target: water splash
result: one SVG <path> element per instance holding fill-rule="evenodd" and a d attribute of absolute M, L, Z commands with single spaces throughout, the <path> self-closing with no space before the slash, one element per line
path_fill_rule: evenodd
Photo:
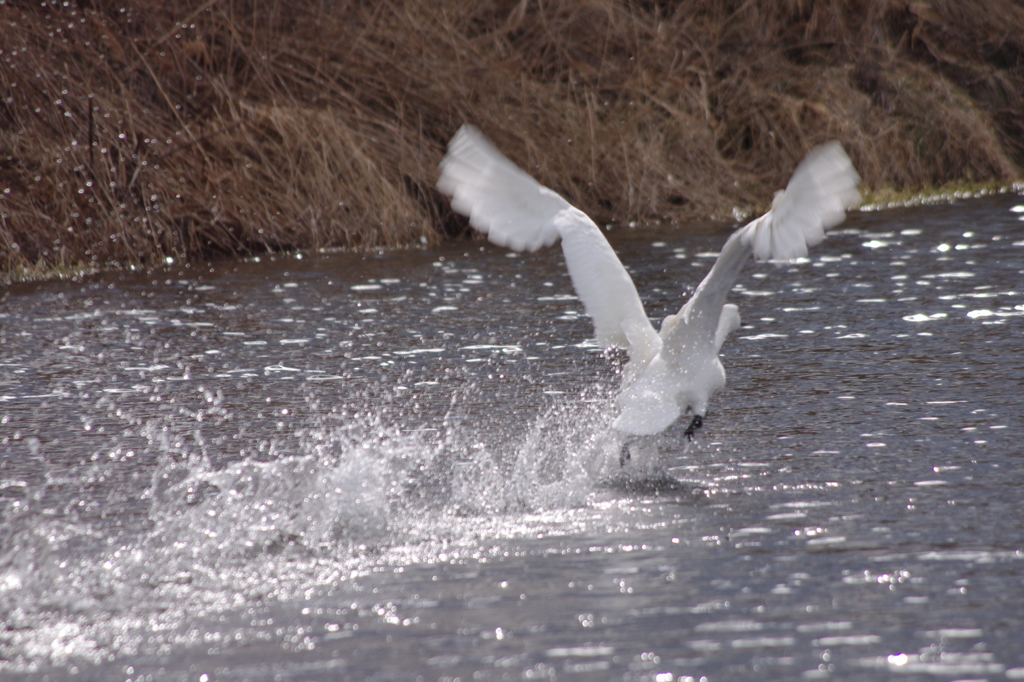
<path fill-rule="evenodd" d="M 624 477 L 646 478 L 659 467 L 639 459 L 625 468 L 620 465 L 621 440 L 610 428 L 608 397 L 595 393 L 580 400 L 559 396 L 518 435 L 475 430 L 448 414 L 441 430 L 407 432 L 369 417 L 303 429 L 286 444 L 275 442 L 256 453 L 226 463 L 198 428 L 183 436 L 162 422 L 142 426 L 155 460 L 148 479 L 122 501 L 110 520 L 103 512 L 76 515 L 73 503 L 57 514 L 44 501 L 54 487 L 109 480 L 123 462 L 98 462 L 78 467 L 25 494 L 19 504 L 7 510 L 0 553 L 0 610 L 10 614 L 0 642 L 13 669 L 38 670 L 40 665 L 64 665 L 152 649 L 154 640 L 166 645 L 185 636 L 187 623 L 248 604 L 295 599 L 304 594 L 351 580 L 382 564 L 445 561 L 454 547 L 478 546 L 481 533 L 497 539 L 576 522 L 573 511 L 586 508 L 599 488 Z M 64 491 L 60 498 L 83 500 Z"/>

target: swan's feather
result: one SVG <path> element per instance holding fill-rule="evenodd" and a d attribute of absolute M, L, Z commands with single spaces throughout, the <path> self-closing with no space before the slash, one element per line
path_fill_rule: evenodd
<path fill-rule="evenodd" d="M 570 276 L 577 294 L 594 323 L 596 339 L 603 345 L 626 348 L 631 355 L 656 353 L 657 336 L 647 317 L 632 280 L 596 224 L 585 214 L 525 173 L 493 146 L 478 129 L 464 124 L 453 138 L 442 164 L 438 188 L 451 196 L 453 209 L 470 217 L 471 226 L 486 234 L 493 243 L 518 251 L 533 250 L 552 244 L 560 238 Z"/>
<path fill-rule="evenodd" d="M 860 196 L 856 188 L 860 179 L 839 142 L 831 142 L 813 148 L 796 168 L 784 192 L 769 212 L 754 228 L 747 230 L 746 237 L 752 247 L 755 257 L 761 260 L 790 260 L 808 255 L 808 248 L 823 241 L 825 231 L 842 222 L 847 210 L 859 204 Z"/>
<path fill-rule="evenodd" d="M 790 260 L 807 255 L 808 248 L 822 242 L 826 230 L 842 222 L 846 210 L 858 204 L 861 199 L 856 187 L 860 179 L 839 142 L 832 142 L 813 148 L 797 167 L 785 190 L 776 200 L 772 209 L 733 233 L 723 247 L 711 270 L 679 313 L 686 324 L 677 326 L 667 334 L 663 327 L 662 336 L 667 354 L 685 358 L 695 346 L 703 347 L 714 340 L 716 352 L 724 339 L 720 322 L 726 298 L 751 253 L 760 260 Z"/>
<path fill-rule="evenodd" d="M 436 186 L 451 197 L 453 210 L 469 217 L 472 226 L 486 235 L 493 243 L 518 251 L 533 251 L 552 244 L 560 237 L 552 220 L 560 211 L 570 208 L 570 204 L 557 194 L 542 186 L 508 159 L 475 127 L 463 125 L 451 140 L 448 153 L 441 163 L 441 175 Z"/>
<path fill-rule="evenodd" d="M 714 344 L 716 354 L 719 352 L 727 336 L 740 327 L 741 320 L 738 308 L 735 304 L 728 303 L 723 306 L 716 331 Z"/>

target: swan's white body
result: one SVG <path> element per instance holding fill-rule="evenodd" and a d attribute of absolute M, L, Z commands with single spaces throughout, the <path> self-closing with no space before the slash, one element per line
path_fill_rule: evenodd
<path fill-rule="evenodd" d="M 612 426 L 627 434 L 648 435 L 663 431 L 687 411 L 703 418 L 710 398 L 725 386 L 725 371 L 717 355 L 727 335 L 741 324 L 737 308 L 725 299 L 750 254 L 760 259 L 789 260 L 807 255 L 808 248 L 822 242 L 825 230 L 843 221 L 847 209 L 859 204 L 858 176 L 838 141 L 814 148 L 798 166 L 783 193 L 777 197 L 770 211 L 731 234 L 712 268 L 680 311 L 665 318 L 658 333 L 647 316 L 632 280 L 594 221 L 551 190 L 541 185 L 503 156 L 478 129 L 464 124 L 452 139 L 441 167 L 438 189 L 451 196 L 453 209 L 469 217 L 471 225 L 495 243 L 517 251 L 532 251 L 561 239 L 568 270 L 577 294 L 594 323 L 596 340 L 605 347 L 624 347 L 630 356 L 616 401 L 619 412 Z"/>

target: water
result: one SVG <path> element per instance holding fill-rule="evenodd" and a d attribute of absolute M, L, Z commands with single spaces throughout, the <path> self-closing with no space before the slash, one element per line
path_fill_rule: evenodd
<path fill-rule="evenodd" d="M 631 460 L 620 468 L 621 442 L 607 428 L 617 362 L 586 341 L 590 325 L 574 297 L 557 249 L 516 257 L 480 243 L 368 256 L 321 255 L 9 287 L 0 300 L 0 678 L 43 680 L 625 679 L 629 680 L 896 679 L 905 680 L 1024 679 L 1024 468 L 1019 441 L 1024 433 L 1024 230 L 1017 196 L 854 215 L 803 263 L 752 265 L 733 291 L 745 323 L 722 349 L 729 381 L 692 444 L 682 436 L 685 421 L 656 438 L 630 443 Z M 707 270 L 726 233 L 709 227 L 688 235 L 636 230 L 611 235 L 653 317 L 671 313 Z"/>

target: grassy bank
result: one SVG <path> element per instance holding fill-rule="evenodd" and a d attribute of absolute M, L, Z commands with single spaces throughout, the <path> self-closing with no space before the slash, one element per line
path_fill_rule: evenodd
<path fill-rule="evenodd" d="M 842 140 L 869 188 L 914 191 L 955 182 L 1005 182 L 1022 176 L 1024 144 L 1024 7 L 1011 0 L 749 0 L 654 2 L 635 0 L 498 1 L 416 0 L 252 2 L 237 0 L 17 2 L 0 0 L 0 268 L 7 278 L 48 271 L 296 248 L 391 245 L 458 235 L 467 228 L 433 187 L 446 142 L 462 121 L 474 122 L 517 162 L 602 222 L 721 216 L 766 202 L 810 145 L 831 138 Z"/>

